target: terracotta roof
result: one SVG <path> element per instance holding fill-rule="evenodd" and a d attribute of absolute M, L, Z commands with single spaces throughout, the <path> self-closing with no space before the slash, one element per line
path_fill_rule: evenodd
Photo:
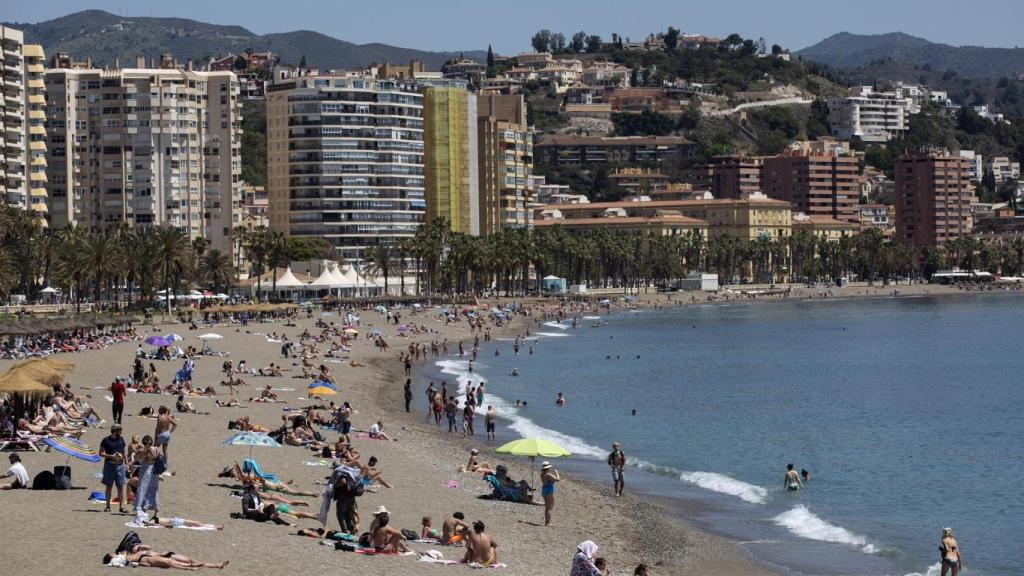
<path fill-rule="evenodd" d="M 765 198 L 763 199 L 719 199 L 703 200 L 699 199 L 685 200 L 657 200 L 638 202 L 629 201 L 611 202 L 601 202 L 581 204 L 548 205 L 543 208 L 549 210 L 556 209 L 566 211 L 591 210 L 601 210 L 612 208 L 637 209 L 635 208 L 658 209 L 689 208 L 703 206 L 745 205 L 762 206 L 790 207 L 790 203 L 785 201 Z"/>
<path fill-rule="evenodd" d="M 654 224 L 674 224 L 698 226 L 707 226 L 708 224 L 705 220 L 679 215 L 658 215 L 654 216 L 620 216 L 566 219 L 535 219 L 534 226 L 549 226 L 564 225 L 568 226 L 603 225 Z"/>
<path fill-rule="evenodd" d="M 549 146 L 578 146 L 582 145 L 595 146 L 622 146 L 645 145 L 682 145 L 690 142 L 682 136 L 641 136 L 619 137 L 605 137 L 562 135 L 554 135 L 546 138 L 537 144 L 538 147 Z"/>

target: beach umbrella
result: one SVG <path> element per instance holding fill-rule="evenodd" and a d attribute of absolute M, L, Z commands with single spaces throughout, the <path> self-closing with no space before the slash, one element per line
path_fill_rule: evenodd
<path fill-rule="evenodd" d="M 71 457 L 74 457 L 88 462 L 95 463 L 100 461 L 100 457 L 96 451 L 80 440 L 69 436 L 51 436 L 43 439 L 43 442 L 50 447 L 68 456 L 65 462 L 66 468 Z"/>
<path fill-rule="evenodd" d="M 171 346 L 172 342 L 161 336 L 154 335 L 148 337 L 144 340 L 146 344 L 153 346 L 161 347 L 166 346 Z"/>
<path fill-rule="evenodd" d="M 222 340 L 223 336 L 219 334 L 213 333 L 201 334 L 203 335 L 198 336 L 198 339 L 203 340 Z"/>
<path fill-rule="evenodd" d="M 40 376 L 35 375 L 15 369 L 12 369 L 0 377 L 0 393 L 7 393 L 15 395 L 40 396 L 52 392 L 52 388 L 45 383 Z"/>
<path fill-rule="evenodd" d="M 375 328 L 373 329 L 371 329 L 369 333 L 372 335 L 380 335 L 382 334 L 380 330 Z"/>
<path fill-rule="evenodd" d="M 359 331 L 353 328 L 348 328 L 344 330 L 345 333 L 349 335 L 354 336 L 358 335 Z"/>
<path fill-rule="evenodd" d="M 497 453 L 518 456 L 526 456 L 531 458 L 531 485 L 533 485 L 535 460 L 538 456 L 546 458 L 564 457 L 572 455 L 569 451 L 553 442 L 547 440 L 536 438 L 522 438 L 505 444 L 495 450 Z"/>
<path fill-rule="evenodd" d="M 259 432 L 242 432 L 224 441 L 221 445 L 250 446 L 250 460 L 252 456 L 252 447 L 257 446 L 278 448 L 282 445 L 266 434 Z"/>
<path fill-rule="evenodd" d="M 338 394 L 335 389 L 325 386 L 317 386 L 308 389 L 307 394 L 310 396 L 322 396 L 326 395 L 329 396 Z"/>
<path fill-rule="evenodd" d="M 171 342 L 179 341 L 183 341 L 185 338 L 175 333 L 171 333 L 166 336 L 166 340 L 170 341 Z"/>
<path fill-rule="evenodd" d="M 413 303 L 412 306 L 414 309 L 418 309 L 422 308 L 422 305 L 419 303 Z"/>

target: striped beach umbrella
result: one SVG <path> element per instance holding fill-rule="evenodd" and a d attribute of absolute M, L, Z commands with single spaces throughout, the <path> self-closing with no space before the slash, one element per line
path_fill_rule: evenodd
<path fill-rule="evenodd" d="M 62 453 L 66 454 L 70 457 L 74 457 L 89 462 L 98 462 L 100 458 L 97 452 L 80 440 L 69 436 L 50 436 L 43 439 L 45 444 Z"/>
<path fill-rule="evenodd" d="M 252 447 L 256 446 L 271 447 L 281 447 L 281 444 L 266 434 L 259 432 L 242 432 L 224 441 L 223 445 L 249 446 L 249 457 L 252 458 Z"/>
<path fill-rule="evenodd" d="M 311 389 L 321 387 L 329 388 L 336 391 L 336 386 L 332 383 L 328 381 L 324 380 L 317 380 L 309 384 L 308 388 Z"/>

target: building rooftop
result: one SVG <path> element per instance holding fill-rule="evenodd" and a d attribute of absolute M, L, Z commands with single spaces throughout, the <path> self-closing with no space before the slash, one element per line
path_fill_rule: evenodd
<path fill-rule="evenodd" d="M 582 145 L 593 146 L 622 146 L 645 145 L 682 145 L 690 142 L 685 138 L 680 136 L 644 136 L 610 137 L 565 135 L 556 135 L 545 138 L 536 145 L 540 147 L 547 146 L 578 146 Z"/>
<path fill-rule="evenodd" d="M 763 207 L 791 207 L 789 202 L 767 198 L 760 199 L 716 199 L 704 200 L 700 199 L 680 200 L 625 201 L 611 202 L 593 202 L 585 204 L 575 204 L 553 205 L 546 206 L 545 209 L 558 209 L 567 211 L 588 210 L 599 210 L 613 208 L 634 208 L 641 207 L 647 209 L 670 209 L 682 207 L 713 206 L 744 205 Z"/>

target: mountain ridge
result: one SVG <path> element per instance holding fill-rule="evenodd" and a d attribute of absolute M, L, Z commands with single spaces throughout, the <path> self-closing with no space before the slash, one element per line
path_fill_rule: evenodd
<path fill-rule="evenodd" d="M 204 62 L 212 57 L 241 52 L 250 48 L 256 51 L 270 50 L 279 54 L 283 63 L 297 63 L 304 55 L 308 65 L 327 69 L 365 66 L 374 63 L 405 64 L 414 59 L 422 61 L 427 69 L 438 70 L 445 61 L 463 54 L 470 58 L 483 59 L 486 53 L 482 51 L 429 51 L 400 47 L 382 43 L 356 44 L 310 30 L 257 34 L 240 25 L 223 25 L 176 17 L 140 17 L 124 18 L 102 10 L 91 9 L 36 23 L 4 23 L 8 26 L 24 31 L 27 42 L 41 44 L 48 55 L 62 50 L 77 58 L 90 57 L 96 65 L 111 64 L 116 58 L 122 62 L 133 61 L 137 56 L 154 57 L 167 52 L 182 61 Z"/>
<path fill-rule="evenodd" d="M 859 68 L 889 60 L 896 63 L 912 65 L 928 69 L 957 72 L 961 77 L 995 79 L 1003 77 L 1012 78 L 1024 73 L 1024 48 L 994 48 L 975 46 L 955 46 L 934 42 L 902 32 L 867 35 L 841 32 L 832 35 L 813 45 L 795 52 L 803 59 L 841 69 Z"/>

